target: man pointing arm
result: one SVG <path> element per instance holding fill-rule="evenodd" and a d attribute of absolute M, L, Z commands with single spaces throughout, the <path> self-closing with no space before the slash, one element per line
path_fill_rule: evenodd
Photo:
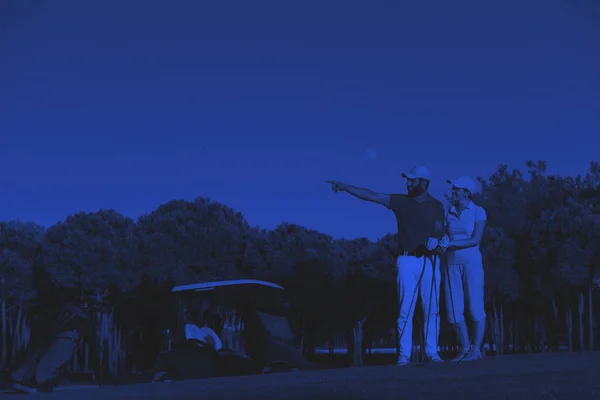
<path fill-rule="evenodd" d="M 424 167 L 415 167 L 410 171 L 401 175 L 406 181 L 408 194 L 384 194 L 334 181 L 327 181 L 334 192 L 345 191 L 360 199 L 383 205 L 395 213 L 398 230 L 397 284 L 400 313 L 397 321 L 400 350 L 397 365 L 408 365 L 412 346 L 412 319 L 416 302 L 411 300 L 419 293 L 425 315 L 426 333 L 426 353 L 429 360 L 435 362 L 442 362 L 436 350 L 439 330 L 438 301 L 439 291 L 439 261 L 435 254 L 435 250 L 444 234 L 443 230 L 444 208 L 441 202 L 428 194 L 429 182 L 429 171 Z"/>
<path fill-rule="evenodd" d="M 343 191 L 348 193 L 362 200 L 372 202 L 383 205 L 389 208 L 390 200 L 390 195 L 388 194 L 378 193 L 368 189 L 363 188 L 359 188 L 351 185 L 346 184 L 336 181 L 332 181 L 328 180 L 326 182 L 332 185 L 332 189 L 334 192 Z"/>

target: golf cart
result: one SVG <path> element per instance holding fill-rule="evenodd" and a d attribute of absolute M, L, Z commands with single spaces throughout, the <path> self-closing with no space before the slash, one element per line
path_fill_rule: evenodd
<path fill-rule="evenodd" d="M 171 292 L 176 315 L 170 326 L 163 330 L 164 346 L 157 360 L 155 368 L 154 381 L 186 379 L 233 375 L 246 375 L 309 368 L 310 364 L 303 357 L 286 317 L 286 309 L 282 286 L 273 283 L 256 280 L 230 280 L 193 284 L 174 287 Z M 200 333 L 192 336 L 191 331 Z"/>

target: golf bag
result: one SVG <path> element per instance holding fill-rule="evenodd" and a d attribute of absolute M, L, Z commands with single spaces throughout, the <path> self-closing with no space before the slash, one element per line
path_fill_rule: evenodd
<path fill-rule="evenodd" d="M 10 373 L 10 377 L 15 387 L 35 388 L 39 391 L 51 391 L 65 378 L 68 364 L 82 339 L 89 332 L 89 318 L 83 310 L 71 304 L 64 306 L 54 324 L 54 333 L 49 340 L 41 340 L 27 352 L 21 365 Z"/>

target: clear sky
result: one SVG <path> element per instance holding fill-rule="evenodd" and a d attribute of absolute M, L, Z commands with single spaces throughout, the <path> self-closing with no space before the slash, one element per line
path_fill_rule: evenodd
<path fill-rule="evenodd" d="M 363 203 L 343 193 L 334 194 L 323 181 L 330 178 L 384 192 L 402 192 L 406 189 L 399 173 L 418 163 L 428 166 L 433 174 L 432 193 L 440 198 L 448 188 L 444 180 L 458 175 L 489 176 L 500 162 L 520 168 L 527 159 L 546 159 L 551 173 L 584 174 L 590 161 L 598 158 L 600 123 L 600 2 L 540 0 L 433 1 L 321 0 L 236 1 L 166 0 L 39 1 L 7 0 L 0 7 L 0 220 L 14 219 L 33 220 L 47 227 L 76 212 L 112 208 L 135 218 L 172 199 L 204 196 L 226 204 L 243 213 L 250 224 L 271 228 L 284 221 L 296 223 L 340 237 L 379 237 L 396 229 L 392 213 L 377 205 Z"/>

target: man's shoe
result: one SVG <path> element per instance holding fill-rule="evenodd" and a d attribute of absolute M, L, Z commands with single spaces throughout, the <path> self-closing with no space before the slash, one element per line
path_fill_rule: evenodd
<path fill-rule="evenodd" d="M 396 366 L 406 366 L 410 364 L 410 357 L 404 356 L 405 355 L 400 355 L 397 360 Z"/>
<path fill-rule="evenodd" d="M 475 349 L 471 349 L 460 361 L 460 362 L 464 362 L 480 360 L 482 359 L 482 355 L 480 351 Z"/>
<path fill-rule="evenodd" d="M 437 363 L 443 363 L 443 361 L 437 352 L 431 352 L 426 355 L 426 360 L 430 362 Z"/>

